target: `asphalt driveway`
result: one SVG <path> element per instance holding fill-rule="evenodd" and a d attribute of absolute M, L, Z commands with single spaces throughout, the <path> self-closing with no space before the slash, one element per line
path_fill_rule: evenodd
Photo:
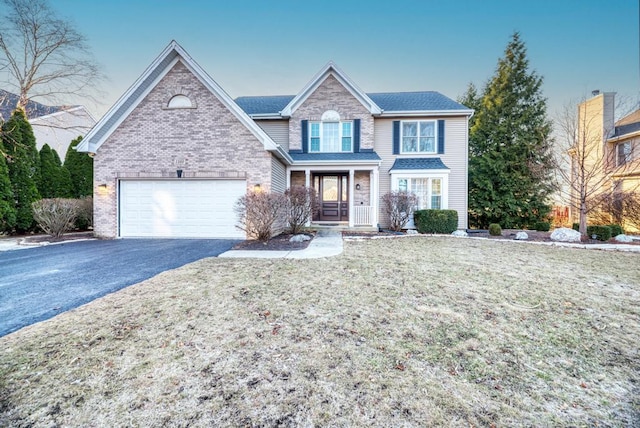
<path fill-rule="evenodd" d="M 239 241 L 231 240 L 195 239 L 120 239 L 116 240 L 96 240 L 73 242 L 21 250 L 0 252 L 0 337 L 31 324 L 51 318 L 58 314 L 86 303 L 107 294 L 137 283 L 163 272 L 203 258 L 216 256 L 228 250 Z"/>

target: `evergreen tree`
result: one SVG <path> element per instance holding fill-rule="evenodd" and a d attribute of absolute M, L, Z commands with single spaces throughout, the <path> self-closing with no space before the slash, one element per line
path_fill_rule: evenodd
<path fill-rule="evenodd" d="M 52 150 L 48 144 L 45 144 L 40 151 L 40 178 L 37 184 L 38 190 L 42 198 L 55 198 L 57 195 L 57 188 L 60 166 L 56 165 Z"/>
<path fill-rule="evenodd" d="M 81 136 L 72 141 L 67 151 L 63 167 L 68 171 L 72 185 L 72 195 L 76 198 L 80 198 L 84 196 L 91 196 L 93 193 L 93 159 L 85 153 L 77 152 L 74 148 L 81 142 L 82 138 Z"/>
<path fill-rule="evenodd" d="M 0 143 L 0 232 L 11 232 L 16 222 L 15 202 L 11 185 L 8 168 L 5 157 L 5 150 L 1 140 Z"/>
<path fill-rule="evenodd" d="M 59 157 L 56 151 L 50 148 L 49 144 L 45 144 L 40 151 L 40 181 L 37 183 L 39 192 L 42 198 L 71 198 L 73 194 L 70 177 L 68 171 L 63 168 Z"/>
<path fill-rule="evenodd" d="M 18 109 L 14 112 L 9 120 L 2 125 L 2 139 L 7 159 L 8 172 L 15 203 L 16 216 L 15 231 L 24 232 L 31 230 L 34 223 L 33 218 L 32 203 L 40 198 L 36 185 L 39 174 L 39 158 L 32 129 L 23 111 Z"/>
<path fill-rule="evenodd" d="M 549 197 L 553 190 L 553 161 L 550 136 L 552 127 L 546 112 L 546 99 L 541 95 L 542 78 L 529 69 L 525 44 L 521 41 L 519 33 L 515 33 L 498 63 L 495 74 L 485 87 L 470 130 L 469 193 L 469 206 L 470 222 L 472 226 L 485 228 L 491 223 L 498 223 L 504 228 L 521 228 L 533 225 L 537 221 L 547 218 L 551 210 Z M 465 96 L 470 104 L 475 104 L 478 99 L 469 89 Z"/>

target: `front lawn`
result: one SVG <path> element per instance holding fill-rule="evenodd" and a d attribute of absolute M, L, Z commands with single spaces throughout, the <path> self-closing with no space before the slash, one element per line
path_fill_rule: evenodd
<path fill-rule="evenodd" d="M 640 254 L 573 249 L 509 242 L 419 236 L 346 242 L 343 255 L 320 260 L 206 259 L 166 273 L 49 320 L 0 338 L 0 426 L 436 426 L 638 426 L 640 422 Z"/>

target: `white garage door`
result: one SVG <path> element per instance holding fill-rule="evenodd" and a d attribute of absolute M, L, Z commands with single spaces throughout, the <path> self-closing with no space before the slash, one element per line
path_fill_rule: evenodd
<path fill-rule="evenodd" d="M 244 233 L 236 228 L 236 216 L 233 210 L 234 205 L 238 198 L 246 193 L 246 182 L 242 180 L 193 180 L 175 179 L 171 180 L 124 180 L 120 182 L 119 210 L 120 220 L 120 236 L 125 237 L 233 238 L 244 238 Z"/>

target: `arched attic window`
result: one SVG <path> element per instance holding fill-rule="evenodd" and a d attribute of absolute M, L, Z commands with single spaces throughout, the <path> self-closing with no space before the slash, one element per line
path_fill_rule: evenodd
<path fill-rule="evenodd" d="M 194 106 L 190 98 L 181 94 L 179 94 L 174 96 L 169 100 L 167 104 L 167 108 L 172 109 L 189 108 L 193 108 Z"/>

